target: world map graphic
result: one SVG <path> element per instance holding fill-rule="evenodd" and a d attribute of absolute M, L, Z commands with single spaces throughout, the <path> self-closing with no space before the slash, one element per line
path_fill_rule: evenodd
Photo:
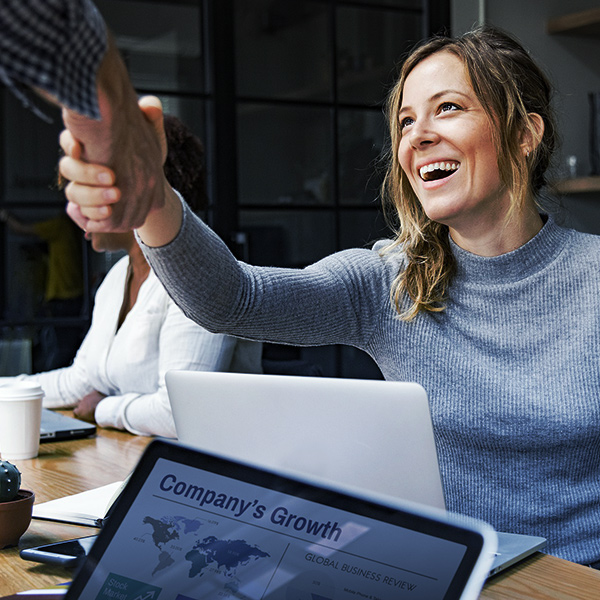
<path fill-rule="evenodd" d="M 145 516 L 143 523 L 150 526 L 152 542 L 158 551 L 157 561 L 152 572 L 152 576 L 169 567 L 182 558 L 189 563 L 189 569 L 186 575 L 190 578 L 202 577 L 210 570 L 216 569 L 225 576 L 224 587 L 230 592 L 234 592 L 239 584 L 236 576 L 240 567 L 262 559 L 271 557 L 268 553 L 242 539 L 220 539 L 214 535 L 200 536 L 200 530 L 205 524 L 202 520 L 176 516 L 164 516 L 160 518 Z"/>

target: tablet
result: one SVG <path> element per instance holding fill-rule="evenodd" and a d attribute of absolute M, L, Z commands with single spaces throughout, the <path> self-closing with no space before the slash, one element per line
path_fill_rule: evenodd
<path fill-rule="evenodd" d="M 373 600 L 432 600 L 477 598 L 488 572 L 496 544 L 495 532 L 488 526 L 382 496 L 367 494 L 314 479 L 305 479 L 208 454 L 173 442 L 155 440 L 149 445 L 69 589 L 66 600 L 111 598 L 119 600 L 191 600 L 229 598 L 256 600 L 332 600 L 366 598 Z"/>

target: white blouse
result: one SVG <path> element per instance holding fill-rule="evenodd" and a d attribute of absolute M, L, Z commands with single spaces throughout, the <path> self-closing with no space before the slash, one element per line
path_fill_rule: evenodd
<path fill-rule="evenodd" d="M 135 304 L 117 331 L 117 324 L 125 289 L 129 257 L 124 257 L 109 271 L 96 294 L 91 326 L 71 366 L 25 377 L 39 382 L 45 391 L 44 406 L 51 408 L 66 408 L 75 406 L 80 399 L 95 390 L 107 396 L 97 405 L 94 418 L 99 425 L 128 430 L 134 434 L 176 437 L 174 426 L 164 380 L 165 373 L 172 369 L 253 372 L 261 372 L 261 344 L 221 334 L 213 334 L 188 319 L 172 301 L 152 271 L 142 285 Z"/>

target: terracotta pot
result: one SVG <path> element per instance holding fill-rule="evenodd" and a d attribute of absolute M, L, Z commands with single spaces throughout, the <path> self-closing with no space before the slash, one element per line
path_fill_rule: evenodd
<path fill-rule="evenodd" d="M 0 502 L 0 549 L 18 544 L 20 538 L 29 526 L 32 518 L 32 511 L 35 498 L 35 494 L 31 491 L 21 489 L 18 493 L 17 498 L 11 501 L 5 502 Z"/>

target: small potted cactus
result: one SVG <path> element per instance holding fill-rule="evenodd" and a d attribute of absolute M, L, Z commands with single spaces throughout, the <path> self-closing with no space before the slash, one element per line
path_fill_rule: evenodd
<path fill-rule="evenodd" d="M 20 488 L 21 480 L 21 474 L 15 465 L 0 458 L 0 549 L 17 544 L 20 538 L 27 529 L 31 521 L 33 505 L 35 497 L 34 492 Z"/>

